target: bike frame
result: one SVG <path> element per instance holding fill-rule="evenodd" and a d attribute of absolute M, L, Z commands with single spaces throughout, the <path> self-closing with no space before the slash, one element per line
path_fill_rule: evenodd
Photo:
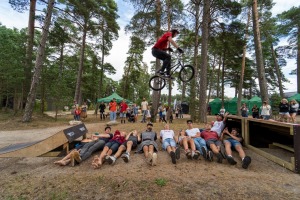
<path fill-rule="evenodd" d="M 183 54 L 177 54 L 177 59 L 176 57 L 177 62 L 178 63 L 176 63 L 172 66 L 170 68 L 170 75 L 173 75 L 176 70 L 181 67 L 184 66 L 182 59 Z"/>

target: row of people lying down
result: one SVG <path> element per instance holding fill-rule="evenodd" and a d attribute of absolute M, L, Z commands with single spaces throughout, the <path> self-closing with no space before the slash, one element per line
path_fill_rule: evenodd
<path fill-rule="evenodd" d="M 217 116 L 217 120 L 212 124 L 206 124 L 205 130 L 201 131 L 197 128 L 193 128 L 192 120 L 187 120 L 187 130 L 180 130 L 179 137 L 175 137 L 174 131 L 170 129 L 168 124 L 165 125 L 165 129 L 160 131 L 160 138 L 162 142 L 162 147 L 167 151 L 171 158 L 172 163 L 176 164 L 176 160 L 180 159 L 180 148 L 177 144 L 184 148 L 185 153 L 188 159 L 199 159 L 200 155 L 209 161 L 213 161 L 213 155 L 217 156 L 217 162 L 222 163 L 223 158 L 227 159 L 229 163 L 233 165 L 237 163 L 233 158 L 231 148 L 235 148 L 238 152 L 242 160 L 242 167 L 247 168 L 251 162 L 251 158 L 245 154 L 240 143 L 242 139 L 238 133 L 237 129 L 233 128 L 230 133 L 227 128 L 224 128 L 227 114 L 223 116 Z M 74 150 L 63 159 L 55 162 L 55 163 L 63 166 L 71 163 L 72 166 L 85 160 L 92 155 L 92 153 L 98 150 L 102 150 L 99 156 L 95 156 L 91 165 L 95 168 L 101 167 L 106 160 L 110 164 L 114 164 L 116 160 L 120 157 L 127 163 L 130 159 L 131 150 L 137 148 L 137 153 L 143 153 L 148 164 L 153 165 L 157 165 L 157 156 L 158 146 L 156 142 L 157 138 L 157 134 L 152 130 L 153 126 L 153 123 L 148 123 L 145 131 L 140 134 L 135 130 L 131 132 L 126 136 L 126 133 L 117 131 L 112 135 L 110 126 L 105 128 L 105 133 L 92 136 L 96 140 L 86 143 L 79 149 Z M 222 139 L 225 146 L 225 150 L 222 144 Z"/>

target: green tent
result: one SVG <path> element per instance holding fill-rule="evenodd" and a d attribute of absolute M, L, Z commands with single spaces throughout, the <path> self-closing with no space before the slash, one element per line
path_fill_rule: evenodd
<path fill-rule="evenodd" d="M 108 103 L 114 98 L 115 98 L 117 103 L 119 103 L 125 98 L 123 98 L 116 93 L 114 92 L 113 94 L 107 97 L 99 99 L 97 99 L 98 104 L 99 103 L 101 102 Z M 126 100 L 126 103 L 130 103 L 130 101 L 128 100 Z"/>
<path fill-rule="evenodd" d="M 260 97 L 256 96 L 255 96 L 248 101 L 249 114 L 252 114 L 252 108 L 254 105 L 258 105 L 257 106 L 259 109 L 262 105 L 262 101 Z"/>
<path fill-rule="evenodd" d="M 218 98 L 215 98 L 213 101 L 209 102 L 209 104 L 211 108 L 211 114 L 214 115 L 218 114 L 221 108 L 222 101 Z"/>
<path fill-rule="evenodd" d="M 236 115 L 237 113 L 237 102 L 238 98 L 236 97 L 233 98 L 227 102 L 226 102 L 225 106 L 226 112 L 230 112 L 228 113 L 232 114 Z M 248 100 L 246 99 L 242 99 L 241 103 L 243 104 L 244 103 L 248 104 Z M 240 108 L 241 106 L 242 105 L 238 106 Z"/>
<path fill-rule="evenodd" d="M 293 99 L 297 101 L 299 104 L 300 100 L 300 94 L 298 93 L 288 98 L 289 101 L 293 100 Z"/>

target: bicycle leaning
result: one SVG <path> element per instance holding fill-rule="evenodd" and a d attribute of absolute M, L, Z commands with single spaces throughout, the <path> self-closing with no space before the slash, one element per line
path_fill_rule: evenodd
<path fill-rule="evenodd" d="M 166 83 L 166 80 L 170 79 L 175 72 L 180 68 L 178 76 L 181 81 L 183 82 L 187 82 L 191 80 L 194 76 L 195 71 L 193 66 L 189 65 L 184 65 L 183 60 L 183 54 L 177 53 L 177 62 L 175 62 L 175 64 L 170 67 L 170 76 L 166 77 L 166 71 L 162 74 L 152 76 L 149 81 L 149 87 L 155 91 L 157 91 L 161 90 L 165 87 Z"/>

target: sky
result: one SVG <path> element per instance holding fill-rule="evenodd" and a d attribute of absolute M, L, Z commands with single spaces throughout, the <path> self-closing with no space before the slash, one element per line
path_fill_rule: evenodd
<path fill-rule="evenodd" d="M 117 73 L 110 77 L 117 81 L 121 79 L 123 74 L 124 63 L 127 56 L 127 52 L 129 47 L 130 35 L 125 33 L 124 28 L 130 21 L 134 11 L 132 7 L 127 3 L 122 0 L 116 0 L 119 9 L 118 12 L 119 17 L 117 21 L 118 21 L 120 27 L 119 36 L 118 40 L 113 42 L 113 47 L 110 52 L 110 55 L 105 58 L 105 62 L 111 63 L 116 69 Z M 28 19 L 28 11 L 23 13 L 19 13 L 13 10 L 9 4 L 7 0 L 0 0 L 0 23 L 5 26 L 9 28 L 13 28 L 14 27 L 19 29 L 27 27 Z M 297 60 L 293 59 L 288 61 L 287 66 L 283 68 L 283 72 L 290 83 L 283 83 L 286 88 L 285 92 L 292 92 L 297 91 L 296 76 L 294 75 L 288 75 L 291 70 L 296 68 L 296 61 Z M 275 15 L 284 11 L 288 10 L 293 6 L 300 6 L 300 0 L 273 0 L 274 3 L 276 3 L 271 12 Z M 144 61 L 150 68 L 150 62 L 155 60 L 151 53 L 151 47 L 148 47 L 144 54 Z M 225 95 L 229 97 L 234 97 L 234 88 L 226 88 Z M 175 86 L 172 91 L 173 95 L 178 93 L 177 87 Z M 282 40 L 279 44 L 280 45 L 286 44 L 286 40 Z M 161 93 L 168 94 L 166 87 Z M 184 0 L 185 3 L 189 0 Z"/>

